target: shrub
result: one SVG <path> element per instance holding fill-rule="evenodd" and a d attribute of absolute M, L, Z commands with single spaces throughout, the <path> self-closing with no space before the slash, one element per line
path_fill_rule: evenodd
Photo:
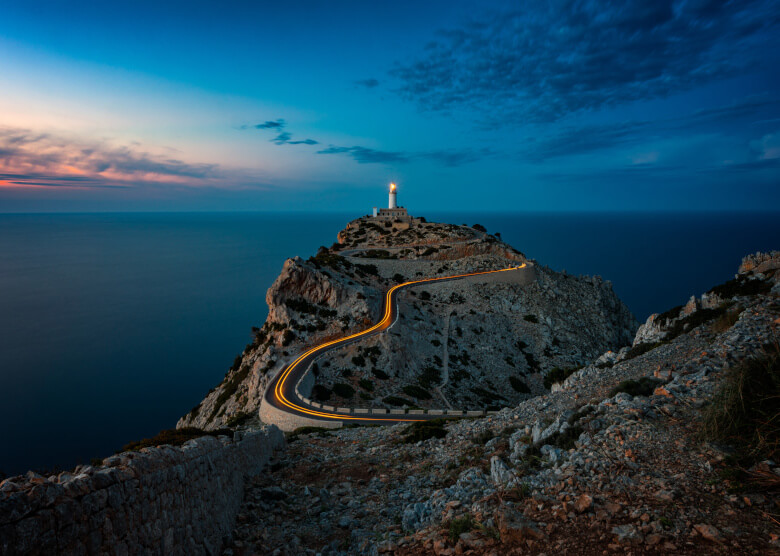
<path fill-rule="evenodd" d="M 428 390 L 416 385 L 408 385 L 403 387 L 403 392 L 408 395 L 418 399 L 431 399 L 432 397 Z"/>
<path fill-rule="evenodd" d="M 349 399 L 353 397 L 355 393 L 355 391 L 353 387 L 347 384 L 341 383 L 335 383 L 332 388 L 333 393 L 342 398 Z"/>
<path fill-rule="evenodd" d="M 516 391 L 520 393 L 529 394 L 531 393 L 530 389 L 525 382 L 518 378 L 513 376 L 509 376 L 509 381 L 512 388 Z"/>
<path fill-rule="evenodd" d="M 421 291 L 419 296 L 421 300 L 425 301 L 430 300 L 431 297 L 429 292 L 424 290 L 422 291 Z"/>
<path fill-rule="evenodd" d="M 771 459 L 777 461 L 780 456 L 780 348 L 775 344 L 756 357 L 747 359 L 727 371 L 724 382 L 705 411 L 701 434 L 704 439 L 724 442 L 736 448 L 735 459 L 737 464 L 746 467 L 764 459 Z"/>
<path fill-rule="evenodd" d="M 469 513 L 462 516 L 451 520 L 447 525 L 449 540 L 454 543 L 457 542 L 461 534 L 471 531 L 476 526 L 473 518 Z"/>
<path fill-rule="evenodd" d="M 711 289 L 708 293 L 715 294 L 725 299 L 730 299 L 735 296 L 747 296 L 751 295 L 764 294 L 769 292 L 771 288 L 771 282 L 754 279 L 749 279 L 743 276 L 739 276 L 738 278 L 732 279 Z"/>
<path fill-rule="evenodd" d="M 359 383 L 360 387 L 370 392 L 374 390 L 374 385 L 372 381 L 364 378 L 365 379 L 360 379 Z"/>
<path fill-rule="evenodd" d="M 471 228 L 481 232 L 487 232 L 487 230 L 483 225 L 479 224 L 475 224 L 471 226 Z"/>
<path fill-rule="evenodd" d="M 193 427 L 186 427 L 179 429 L 170 429 L 161 431 L 154 437 L 131 442 L 127 444 L 117 453 L 125 451 L 137 451 L 143 448 L 164 445 L 180 445 L 191 439 L 206 436 L 219 436 L 224 435 L 232 437 L 233 433 L 230 429 L 221 429 L 210 431 L 206 431 Z"/>
<path fill-rule="evenodd" d="M 432 338 L 431 343 L 434 347 L 438 347 L 441 346 L 441 341 L 437 339 L 433 339 Z"/>
<path fill-rule="evenodd" d="M 426 440 L 433 438 L 443 438 L 447 436 L 447 431 L 444 427 L 447 421 L 444 419 L 435 419 L 426 421 L 419 421 L 412 424 L 405 430 L 405 435 L 403 438 L 403 442 L 408 444 Z"/>
<path fill-rule="evenodd" d="M 527 321 L 533 323 L 537 323 L 539 322 L 537 317 L 535 315 L 531 314 L 527 314 L 522 318 Z"/>
<path fill-rule="evenodd" d="M 359 356 L 353 356 L 351 360 L 353 364 L 359 367 L 361 367 L 365 366 L 366 362 L 365 358 L 361 355 L 357 355 Z"/>
<path fill-rule="evenodd" d="M 390 377 L 389 376 L 388 374 L 381 370 L 376 368 L 372 368 L 371 371 L 373 375 L 377 378 L 381 380 L 386 380 Z"/>
<path fill-rule="evenodd" d="M 291 329 L 286 329 L 283 334 L 282 337 L 282 345 L 285 346 L 289 345 L 295 338 L 296 337 L 294 333 Z"/>
<path fill-rule="evenodd" d="M 418 379 L 419 384 L 424 388 L 428 389 L 432 387 L 432 386 L 441 382 L 441 371 L 436 368 L 431 366 L 427 366 L 422 370 L 421 374 Z"/>
<path fill-rule="evenodd" d="M 582 368 L 581 366 L 579 367 L 575 367 L 565 368 L 555 367 L 547 372 L 544 378 L 544 384 L 545 388 L 550 389 L 553 384 L 565 381 L 570 376 Z"/>
<path fill-rule="evenodd" d="M 387 405 L 398 406 L 413 406 L 412 402 L 406 399 L 400 397 L 394 396 L 389 396 L 382 399 L 383 403 Z"/>
<path fill-rule="evenodd" d="M 392 278 L 394 282 L 398 283 L 402 283 L 406 281 L 405 277 L 399 273 L 395 273 Z"/>
<path fill-rule="evenodd" d="M 736 323 L 744 309 L 742 308 L 736 308 L 736 309 L 727 311 L 715 320 L 712 325 L 712 330 L 717 333 L 724 332 L 732 327 Z"/>
<path fill-rule="evenodd" d="M 331 396 L 331 390 L 323 385 L 319 384 L 315 384 L 312 390 L 312 398 L 317 401 L 321 402 L 328 401 Z"/>
<path fill-rule="evenodd" d="M 628 380 L 620 382 L 617 386 L 610 391 L 609 397 L 615 396 L 616 394 L 624 392 L 632 396 L 651 396 L 656 387 L 657 387 L 661 384 L 660 380 L 648 377 L 643 377 L 637 380 Z"/>
<path fill-rule="evenodd" d="M 648 343 L 641 343 L 636 345 L 629 349 L 624 359 L 625 360 L 631 359 L 637 357 L 654 349 L 664 344 L 664 341 L 658 341 L 660 342 Z"/>
<path fill-rule="evenodd" d="M 226 427 L 234 428 L 239 426 L 243 424 L 252 419 L 255 415 L 254 413 L 250 412 L 241 411 L 230 417 L 226 422 Z"/>

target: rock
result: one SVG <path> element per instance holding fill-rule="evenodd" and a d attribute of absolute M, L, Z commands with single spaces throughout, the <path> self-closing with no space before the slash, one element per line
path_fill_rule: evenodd
<path fill-rule="evenodd" d="M 544 534 L 540 531 L 537 525 L 531 521 L 527 520 L 518 512 L 510 508 L 503 506 L 494 513 L 494 517 L 500 536 L 502 543 L 514 546 L 528 539 L 540 539 L 544 538 Z"/>
<path fill-rule="evenodd" d="M 718 529 L 712 525 L 708 524 L 697 524 L 692 527 L 703 537 L 703 538 L 712 542 L 721 543 L 724 541 L 723 537 Z"/>
<path fill-rule="evenodd" d="M 613 527 L 612 533 L 617 536 L 618 542 L 626 544 L 632 544 L 643 541 L 643 538 L 637 527 L 631 524 L 626 524 Z"/>
<path fill-rule="evenodd" d="M 506 487 L 517 481 L 517 477 L 514 471 L 510 470 L 500 457 L 496 456 L 492 456 L 490 464 L 491 470 L 491 479 L 496 485 Z"/>
<path fill-rule="evenodd" d="M 593 504 L 593 499 L 590 495 L 586 494 L 582 494 L 576 499 L 574 506 L 578 513 L 582 513 L 592 508 Z"/>

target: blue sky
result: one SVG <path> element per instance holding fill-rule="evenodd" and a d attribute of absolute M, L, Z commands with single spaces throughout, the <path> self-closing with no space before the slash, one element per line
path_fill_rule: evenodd
<path fill-rule="evenodd" d="M 364 212 L 385 202 L 387 182 L 399 182 L 399 200 L 417 214 L 429 210 L 687 210 L 776 209 L 780 202 L 780 4 L 772 1 L 710 2 L 479 2 L 338 2 L 34 2 L 7 0 L 0 5 L 0 211 L 185 210 L 315 210 Z"/>

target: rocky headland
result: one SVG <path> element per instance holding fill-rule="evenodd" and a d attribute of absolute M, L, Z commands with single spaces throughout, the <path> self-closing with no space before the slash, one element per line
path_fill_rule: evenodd
<path fill-rule="evenodd" d="M 401 225 L 362 218 L 349 223 L 331 247 L 323 247 L 310 259 L 290 258 L 267 294 L 269 316 L 217 386 L 171 430 L 93 465 L 49 477 L 32 473 L 0 481 L 0 554 L 223 554 L 227 555 L 468 554 L 780 554 L 780 346 L 780 251 L 746 256 L 733 279 L 639 324 L 604 279 L 558 273 L 530 259 L 479 226 L 436 224 L 418 218 Z M 265 386 L 305 348 L 361 330 L 378 320 L 385 290 L 398 282 L 523 265 L 530 269 L 523 280 L 476 280 L 424 285 L 399 294 L 399 321 L 388 331 L 326 355 L 313 368 L 312 398 L 347 407 L 491 409 L 488 416 L 380 426 L 348 426 L 335 430 L 307 427 L 284 434 L 259 418 Z"/>

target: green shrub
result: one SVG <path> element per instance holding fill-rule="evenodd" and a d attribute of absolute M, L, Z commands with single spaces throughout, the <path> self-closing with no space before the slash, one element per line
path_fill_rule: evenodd
<path fill-rule="evenodd" d="M 475 522 L 473 518 L 470 514 L 466 514 L 452 520 L 447 525 L 448 533 L 448 537 L 451 542 L 456 543 L 458 540 L 461 534 L 471 531 L 475 526 Z"/>
<path fill-rule="evenodd" d="M 545 388 L 550 389 L 553 384 L 565 381 L 570 376 L 582 368 L 582 365 L 577 367 L 573 367 L 565 368 L 555 367 L 547 372 L 544 377 L 544 384 Z"/>
<path fill-rule="evenodd" d="M 479 224 L 475 224 L 470 227 L 473 227 L 471 228 L 484 233 L 488 232 L 487 231 L 487 230 L 483 225 Z"/>
<path fill-rule="evenodd" d="M 377 378 L 381 380 L 386 380 L 390 377 L 389 376 L 388 374 L 381 370 L 376 368 L 372 368 L 371 371 L 373 375 Z"/>
<path fill-rule="evenodd" d="M 406 429 L 404 433 L 403 442 L 408 444 L 426 440 L 433 438 L 443 438 L 447 436 L 447 431 L 444 426 L 448 420 L 442 419 L 434 419 L 426 421 L 419 421 L 412 424 Z"/>
<path fill-rule="evenodd" d="M 730 299 L 735 296 L 748 296 L 768 293 L 772 286 L 770 282 L 756 279 L 749 279 L 743 276 L 740 276 L 712 288 L 708 293 L 715 294 L 724 299 Z"/>
<path fill-rule="evenodd" d="M 513 376 L 509 376 L 509 381 L 512 388 L 516 391 L 520 393 L 529 394 L 532 392 L 525 382 L 518 378 Z"/>
<path fill-rule="evenodd" d="M 321 402 L 328 401 L 331 397 L 331 390 L 325 386 L 320 384 L 315 384 L 312 390 L 312 398 L 317 401 Z"/>
<path fill-rule="evenodd" d="M 347 384 L 341 383 L 335 383 L 332 388 L 333 393 L 342 398 L 349 399 L 353 397 L 355 393 L 355 391 L 353 387 Z"/>
<path fill-rule="evenodd" d="M 424 301 L 430 300 L 431 297 L 429 292 L 424 290 L 420 292 L 419 298 Z"/>
<path fill-rule="evenodd" d="M 780 349 L 776 343 L 759 355 L 745 360 L 727 370 L 723 384 L 713 398 L 711 404 L 706 408 L 701 433 L 704 439 L 724 442 L 736 448 L 734 459 L 740 467 L 748 467 L 759 460 L 770 459 L 777 461 L 780 456 Z"/>
<path fill-rule="evenodd" d="M 641 343 L 634 346 L 630 348 L 625 357 L 624 360 L 628 360 L 637 357 L 646 353 L 666 343 L 667 342 L 662 341 L 651 343 Z"/>
<path fill-rule="evenodd" d="M 383 403 L 387 405 L 396 406 L 413 406 L 414 404 L 410 401 L 406 399 L 400 397 L 394 396 L 389 396 L 382 399 Z"/>
<path fill-rule="evenodd" d="M 360 387 L 370 392 L 374 390 L 374 383 L 370 380 L 363 378 L 364 379 L 360 379 L 359 383 Z"/>
<path fill-rule="evenodd" d="M 406 281 L 405 277 L 399 273 L 395 273 L 392 278 L 393 281 L 397 283 L 402 283 Z"/>
<path fill-rule="evenodd" d="M 218 436 L 225 435 L 232 438 L 233 432 L 229 429 L 221 429 L 210 431 L 206 431 L 193 427 L 186 427 L 179 429 L 170 429 L 161 431 L 154 437 L 131 442 L 127 444 L 117 453 L 125 451 L 137 451 L 143 448 L 164 445 L 180 445 L 194 438 L 205 436 Z"/>
<path fill-rule="evenodd" d="M 293 331 L 289 329 L 287 329 L 283 332 L 282 339 L 282 345 L 285 346 L 289 345 L 295 338 L 296 337 Z"/>
<path fill-rule="evenodd" d="M 408 385 L 403 387 L 403 392 L 408 395 L 418 399 L 423 399 L 427 400 L 433 398 L 429 391 L 419 386 L 415 385 Z"/>
<path fill-rule="evenodd" d="M 359 356 L 353 356 L 351 359 L 352 363 L 356 366 L 361 367 L 365 366 L 366 362 L 365 358 L 361 355 L 357 355 Z"/>
<path fill-rule="evenodd" d="M 226 427 L 234 428 L 239 426 L 243 424 L 252 419 L 256 415 L 252 412 L 247 412 L 241 411 L 230 417 L 226 422 Z"/>
<path fill-rule="evenodd" d="M 616 396 L 616 394 L 624 392 L 632 396 L 648 396 L 652 395 L 654 390 L 663 382 L 660 380 L 648 377 L 643 377 L 637 380 L 626 380 L 621 382 L 614 388 L 610 392 L 608 397 Z"/>
<path fill-rule="evenodd" d="M 421 373 L 418 379 L 419 384 L 424 388 L 428 389 L 437 384 L 441 383 L 441 371 L 433 366 L 428 366 L 423 368 Z"/>
<path fill-rule="evenodd" d="M 537 317 L 535 315 L 531 314 L 528 314 L 523 317 L 524 319 L 525 320 L 532 323 L 537 323 L 539 322 Z"/>

